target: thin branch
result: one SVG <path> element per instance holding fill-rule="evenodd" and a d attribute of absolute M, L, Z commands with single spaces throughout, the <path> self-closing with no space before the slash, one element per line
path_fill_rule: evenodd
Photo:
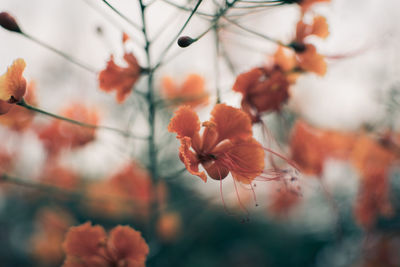
<path fill-rule="evenodd" d="M 118 15 L 132 26 L 136 29 L 139 30 L 141 30 L 141 27 L 137 24 L 124 15 L 115 8 L 105 0 L 100 0 L 103 2 Z"/>
<path fill-rule="evenodd" d="M 181 28 L 176 35 L 166 47 L 161 54 L 159 61 L 159 63 L 153 68 L 155 69 L 160 65 L 166 55 L 168 51 L 180 36 L 190 21 L 193 16 L 196 12 L 202 2 L 202 0 L 198 0 L 197 4 L 196 5 L 187 19 Z"/>
<path fill-rule="evenodd" d="M 16 103 L 16 104 L 25 108 L 45 115 L 48 116 L 74 124 L 80 126 L 93 129 L 102 129 L 112 131 L 117 133 L 125 137 L 129 137 L 131 138 L 147 140 L 147 137 L 142 137 L 133 135 L 132 133 L 128 132 L 116 128 L 108 127 L 110 126 L 105 126 L 90 124 L 75 120 L 58 115 L 45 111 L 35 107 L 28 104 L 22 99 L 20 102 Z"/>
<path fill-rule="evenodd" d="M 225 21 L 226 20 L 237 27 L 241 29 L 254 35 L 258 36 L 271 42 L 273 42 L 279 45 L 288 47 L 288 45 L 284 44 L 280 41 L 268 36 L 247 28 L 232 20 L 227 18 L 228 17 L 224 17 Z"/>
<path fill-rule="evenodd" d="M 91 73 L 96 74 L 97 74 L 97 71 L 91 67 L 83 63 L 76 59 L 75 59 L 61 51 L 55 48 L 32 36 L 24 32 L 21 33 L 21 34 L 28 39 L 53 52 L 59 55 L 68 61 L 74 64 Z"/>

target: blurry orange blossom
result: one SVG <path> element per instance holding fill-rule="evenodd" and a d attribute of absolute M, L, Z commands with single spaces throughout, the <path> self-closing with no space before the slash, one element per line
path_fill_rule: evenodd
<path fill-rule="evenodd" d="M 173 79 L 167 76 L 162 79 L 163 94 L 164 98 L 174 106 L 183 105 L 187 105 L 193 108 L 200 105 L 206 104 L 208 103 L 209 95 L 205 88 L 205 83 L 204 79 L 200 76 L 196 74 L 189 74 L 186 78 L 182 85 L 178 86 Z"/>
<path fill-rule="evenodd" d="M 139 267 L 144 267 L 149 248 L 144 239 L 142 238 L 141 233 L 128 226 L 118 226 L 112 229 L 108 236 L 103 227 L 98 225 L 94 226 L 89 222 L 79 226 L 71 227 L 66 236 L 63 245 L 64 250 L 67 256 L 62 267 L 95 266 L 111 267 L 116 266 Z"/>

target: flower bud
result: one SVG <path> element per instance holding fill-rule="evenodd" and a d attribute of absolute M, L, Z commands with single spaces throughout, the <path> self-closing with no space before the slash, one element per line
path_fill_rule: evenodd
<path fill-rule="evenodd" d="M 188 36 L 183 36 L 179 38 L 177 42 L 180 47 L 184 48 L 190 46 L 195 40 Z"/>
<path fill-rule="evenodd" d="M 5 12 L 1 12 L 0 15 L 0 26 L 7 30 L 19 33 L 23 33 L 22 32 L 14 17 L 9 14 L 10 13 Z"/>

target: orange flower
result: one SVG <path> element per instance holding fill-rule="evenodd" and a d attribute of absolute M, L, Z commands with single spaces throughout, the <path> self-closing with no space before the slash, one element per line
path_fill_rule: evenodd
<path fill-rule="evenodd" d="M 64 167 L 59 166 L 59 164 L 50 160 L 45 167 L 42 174 L 41 173 L 40 179 L 43 183 L 67 189 L 75 189 L 78 184 L 78 177 L 75 173 L 68 169 Z"/>
<path fill-rule="evenodd" d="M 103 227 L 99 226 L 92 226 L 89 222 L 76 227 L 71 227 L 67 234 L 63 247 L 67 256 L 65 261 L 63 267 L 90 266 L 101 266 L 108 267 L 117 266 L 144 267 L 149 248 L 139 232 L 127 226 L 117 226 L 111 231 L 108 237 Z"/>
<path fill-rule="evenodd" d="M 110 92 L 114 90 L 117 91 L 116 98 L 119 103 L 123 102 L 132 90 L 134 85 L 140 77 L 141 72 L 141 68 L 138 63 L 136 57 L 131 53 L 125 53 L 124 58 L 125 62 L 128 64 L 128 67 L 121 67 L 115 64 L 114 59 L 112 54 L 109 61 L 108 61 L 106 69 L 102 70 L 99 74 L 99 85 L 101 89 L 107 92 Z"/>
<path fill-rule="evenodd" d="M 353 163 L 361 175 L 361 182 L 358 199 L 356 204 L 355 211 L 356 218 L 360 224 L 367 228 L 372 227 L 376 220 L 379 214 L 389 216 L 392 212 L 392 207 L 389 200 L 389 168 L 395 159 L 395 155 L 389 150 L 379 144 L 369 136 L 364 135 L 358 139 L 353 149 L 352 158 Z"/>
<path fill-rule="evenodd" d="M 277 66 L 273 69 L 259 68 L 255 68 L 245 73 L 241 74 L 237 77 L 234 85 L 233 86 L 233 90 L 242 94 L 243 96 L 241 104 L 243 110 L 251 116 L 253 122 L 260 122 L 260 114 L 263 112 L 279 111 L 284 103 L 286 102 L 289 97 L 288 88 L 289 90 L 289 82 L 284 72 Z"/>
<path fill-rule="evenodd" d="M 253 179 L 262 173 L 264 168 L 264 149 L 252 136 L 252 127 L 250 119 L 243 111 L 223 104 L 217 104 L 211 112 L 211 120 L 203 123 L 204 131 L 200 137 L 200 123 L 197 114 L 187 106 L 182 106 L 177 110 L 168 127 L 168 131 L 177 133 L 177 138 L 181 141 L 180 154 L 180 158 L 190 173 L 199 176 L 205 183 L 207 179 L 206 174 L 198 169 L 200 163 L 212 179 L 221 180 L 225 178 L 230 172 L 235 180 L 247 184 L 251 183 Z"/>
<path fill-rule="evenodd" d="M 193 108 L 199 105 L 206 104 L 208 103 L 209 95 L 205 89 L 205 83 L 204 79 L 200 76 L 196 74 L 190 74 L 179 88 L 170 77 L 164 77 L 162 81 L 163 92 L 164 98 L 176 106 L 184 104 L 189 106 Z"/>
<path fill-rule="evenodd" d="M 0 124 L 7 126 L 10 129 L 20 132 L 24 130 L 29 127 L 34 118 L 35 112 L 27 109 L 23 107 L 15 105 L 15 106 L 7 103 L 3 101 L 0 101 L 0 110 L 2 109 L 1 107 L 6 105 L 6 109 L 9 110 L 7 114 L 0 116 Z M 27 91 L 24 98 L 27 103 L 36 107 L 37 103 L 36 96 L 35 92 L 36 90 L 34 82 L 30 82 L 27 87 Z"/>
<path fill-rule="evenodd" d="M 7 113 L 11 106 L 7 104 L 11 104 L 21 101 L 25 93 L 26 89 L 26 80 L 22 75 L 26 65 L 25 61 L 22 59 L 16 59 L 13 63 L 8 69 L 6 73 L 0 76 L 0 115 Z"/>
<path fill-rule="evenodd" d="M 313 127 L 302 121 L 297 121 L 292 131 L 290 142 L 291 157 L 304 173 L 314 175 L 321 175 L 323 171 L 323 166 L 326 159 L 330 157 L 344 159 L 348 157 L 353 145 L 355 138 L 355 136 L 351 134 L 322 130 Z"/>
<path fill-rule="evenodd" d="M 296 58 L 298 66 L 303 70 L 313 72 L 321 76 L 325 75 L 327 67 L 323 56 L 317 53 L 315 46 L 306 42 L 306 38 L 310 36 L 314 36 L 322 38 L 326 38 L 329 34 L 328 25 L 325 18 L 321 16 L 316 16 L 314 19 L 312 24 L 308 24 L 303 22 L 303 17 L 297 24 L 296 31 L 296 35 L 294 41 L 289 45 L 294 49 L 296 53 Z"/>
<path fill-rule="evenodd" d="M 72 148 L 77 148 L 85 145 L 95 139 L 95 129 L 81 126 L 59 120 L 54 120 L 49 126 L 39 131 L 39 137 L 43 142 L 46 148 L 50 154 L 58 154 L 61 149 L 69 147 Z M 61 112 L 62 116 L 75 120 L 94 125 L 96 125 L 98 121 L 98 115 L 95 110 L 91 110 L 80 104 L 72 104 Z"/>
<path fill-rule="evenodd" d="M 103 182 L 95 184 L 89 188 L 89 195 L 93 198 L 94 206 L 92 208 L 101 212 L 107 211 L 107 215 L 119 215 L 134 214 L 141 215 L 137 217 L 147 218 L 149 207 L 153 198 L 153 191 L 151 181 L 148 172 L 137 164 L 133 162 L 123 167 L 109 179 Z"/>
<path fill-rule="evenodd" d="M 33 256 L 41 263 L 40 266 L 53 266 L 55 265 L 59 266 L 64 256 L 62 245 L 65 234 L 70 226 L 75 222 L 71 215 L 62 210 L 43 209 L 38 212 L 36 223 L 38 229 L 31 238 Z"/>

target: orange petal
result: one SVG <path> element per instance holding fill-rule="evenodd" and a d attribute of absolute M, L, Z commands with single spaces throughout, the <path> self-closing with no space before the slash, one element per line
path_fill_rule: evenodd
<path fill-rule="evenodd" d="M 1 100 L 0 101 L 0 115 L 2 115 L 8 113 L 9 111 L 13 106 L 13 105 L 8 103 L 8 102 Z"/>
<path fill-rule="evenodd" d="M 172 117 L 170 122 L 168 126 L 168 131 L 177 133 L 177 138 L 189 137 L 192 138 L 200 129 L 200 122 L 198 117 L 196 113 L 188 106 L 181 106 L 175 113 L 174 117 Z"/>
<path fill-rule="evenodd" d="M 22 59 L 16 59 L 4 75 L 0 76 L 0 100 L 7 101 L 13 103 L 20 101 L 24 95 L 26 90 L 26 80 L 22 75 L 26 65 L 25 61 Z"/>
<path fill-rule="evenodd" d="M 215 123 L 217 128 L 219 138 L 217 139 L 220 141 L 227 139 L 246 139 L 252 136 L 252 125 L 250 117 L 246 113 L 239 109 L 223 104 L 217 104 L 211 112 L 212 116 L 211 121 Z"/>
<path fill-rule="evenodd" d="M 64 240 L 63 246 L 65 253 L 70 256 L 83 257 L 91 257 L 95 256 L 100 255 L 102 248 L 102 244 L 105 244 L 106 234 L 102 226 L 92 226 L 90 222 L 75 227 L 71 227 L 69 231 L 67 232 L 65 242 Z"/>
<path fill-rule="evenodd" d="M 375 176 L 379 175 L 383 172 L 386 172 L 392 163 L 395 158 L 393 153 L 383 147 L 370 137 L 365 135 L 358 139 L 353 149 L 351 157 L 354 165 L 363 176 Z"/>
<path fill-rule="evenodd" d="M 235 142 L 232 147 L 228 150 L 224 156 L 229 160 L 229 167 L 228 167 L 231 172 L 234 179 L 240 182 L 245 184 L 249 184 L 258 176 L 263 172 L 265 164 L 264 159 L 265 153 L 263 147 L 253 138 L 247 141 L 243 141 Z"/>
<path fill-rule="evenodd" d="M 169 100 L 171 100 L 176 98 L 179 96 L 178 91 L 178 89 L 175 83 L 171 77 L 167 76 L 166 76 L 162 78 L 162 86 L 163 90 L 162 92 L 165 98 Z"/>
<path fill-rule="evenodd" d="M 327 69 L 327 65 L 325 61 L 323 56 L 317 53 L 315 46 L 307 43 L 305 51 L 301 53 L 297 53 L 297 57 L 299 66 L 303 69 L 307 71 L 313 72 L 319 75 L 320 76 L 324 76 L 326 73 Z"/>
<path fill-rule="evenodd" d="M 279 46 L 277 50 L 274 55 L 274 64 L 278 66 L 284 71 L 289 71 L 293 69 L 294 68 L 296 63 L 295 58 L 293 55 L 287 55 L 287 54 L 282 46 Z"/>
<path fill-rule="evenodd" d="M 329 36 L 329 31 L 327 22 L 325 17 L 321 16 L 318 16 L 314 18 L 312 28 L 312 35 L 315 35 L 321 38 L 325 38 Z"/>
<path fill-rule="evenodd" d="M 297 121 L 292 131 L 290 142 L 291 158 L 299 167 L 304 174 L 317 175 L 321 175 L 323 170 L 323 164 L 325 159 L 322 147 L 319 141 L 318 137 L 321 133 L 316 131 L 307 124 L 301 121 Z"/>
<path fill-rule="evenodd" d="M 199 167 L 198 169 L 199 162 L 195 154 L 191 151 L 190 150 L 191 145 L 191 141 L 189 137 L 184 137 L 182 138 L 181 139 L 181 146 L 179 150 L 180 152 L 180 158 L 183 163 L 184 163 L 186 168 L 190 173 L 199 177 L 205 182 L 207 181 L 207 177 L 204 172 L 199 172 Z"/>
<path fill-rule="evenodd" d="M 106 68 L 99 73 L 99 85 L 102 90 L 109 92 L 115 90 L 117 93 L 116 98 L 119 103 L 123 102 L 132 90 L 134 85 L 139 78 L 141 72 L 141 68 L 138 63 L 136 57 L 131 53 L 127 53 L 124 55 L 124 59 L 127 63 L 129 67 L 121 67 L 115 64 L 112 54 Z"/>
<path fill-rule="evenodd" d="M 263 75 L 263 73 L 260 68 L 254 68 L 249 71 L 238 75 L 232 89 L 234 91 L 242 93 L 245 96 L 250 90 L 253 87 L 257 84 L 259 80 Z"/>
<path fill-rule="evenodd" d="M 141 235 L 141 233 L 135 230 L 128 226 L 116 226 L 110 233 L 109 238 L 107 243 L 107 247 L 110 254 L 114 261 L 117 262 L 130 259 L 135 261 L 144 265 L 147 256 L 149 252 L 149 248 L 146 242 Z"/>
<path fill-rule="evenodd" d="M 34 118 L 35 112 L 20 106 L 14 106 L 6 102 L 0 100 L 0 114 L 6 113 L 4 112 L 10 110 L 6 115 L 0 116 L 0 124 L 7 126 L 10 129 L 20 132 L 26 129 L 30 125 Z M 37 104 L 35 92 L 35 88 L 34 83 L 30 82 L 27 87 L 26 93 L 24 97 L 25 100 L 28 104 L 36 106 Z M 13 107 L 11 111 L 9 107 Z"/>

